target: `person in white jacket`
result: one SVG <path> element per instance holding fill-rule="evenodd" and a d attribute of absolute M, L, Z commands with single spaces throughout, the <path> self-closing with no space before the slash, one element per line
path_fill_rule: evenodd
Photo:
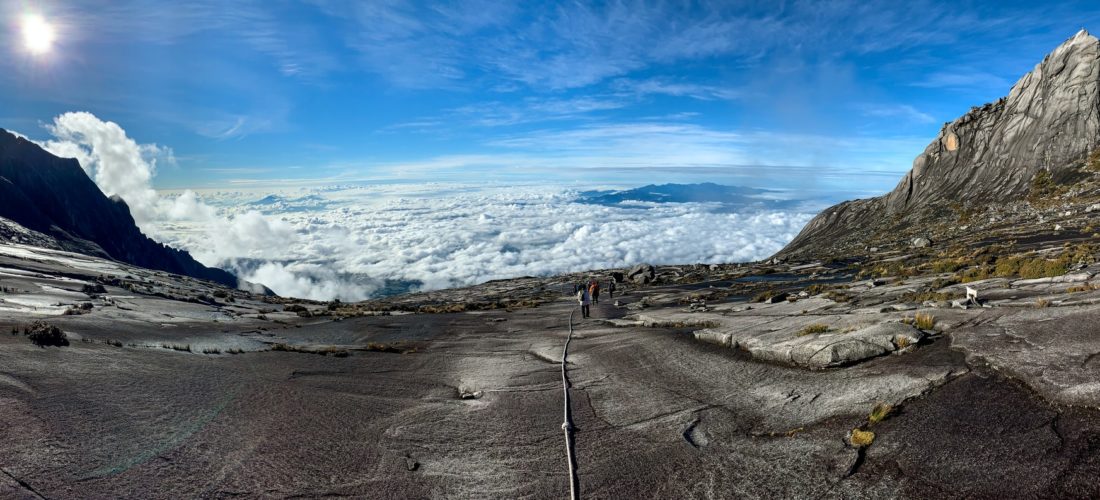
<path fill-rule="evenodd" d="M 582 318 L 588 318 L 590 314 L 591 297 L 589 293 L 587 288 L 582 286 L 580 290 L 577 293 L 577 298 L 580 305 L 581 306 Z"/>

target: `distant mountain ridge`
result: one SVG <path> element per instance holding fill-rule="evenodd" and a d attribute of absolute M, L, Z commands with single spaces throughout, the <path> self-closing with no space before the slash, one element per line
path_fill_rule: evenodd
<path fill-rule="evenodd" d="M 731 210 L 737 210 L 749 207 L 775 209 L 791 207 L 801 202 L 796 200 L 781 200 L 764 197 L 765 195 L 779 193 L 771 190 L 738 186 L 730 186 L 707 182 L 692 184 L 652 184 L 628 190 L 600 191 L 585 191 L 578 194 L 578 202 L 601 205 L 617 205 L 633 202 L 660 203 L 720 203 L 727 206 Z"/>
<path fill-rule="evenodd" d="M 52 237 L 66 250 L 113 259 L 146 268 L 174 273 L 212 281 L 234 288 L 238 286 L 238 278 L 224 270 L 206 267 L 193 259 L 187 252 L 166 246 L 145 236 L 137 226 L 126 203 L 118 197 L 108 198 L 86 174 L 75 159 L 60 158 L 25 139 L 0 128 L 0 216 L 30 229 Z"/>
<path fill-rule="evenodd" d="M 812 256 L 842 255 L 857 248 L 881 244 L 908 232 L 926 230 L 951 219 L 950 215 L 971 205 L 1025 200 L 1038 183 L 1068 184 L 1080 177 L 1087 158 L 1100 144 L 1100 40 L 1083 29 L 1058 47 L 1013 86 L 1008 96 L 993 103 L 974 108 L 959 118 L 944 125 L 938 135 L 914 161 L 911 169 L 893 191 L 881 197 L 844 202 L 820 212 L 778 256 Z"/>

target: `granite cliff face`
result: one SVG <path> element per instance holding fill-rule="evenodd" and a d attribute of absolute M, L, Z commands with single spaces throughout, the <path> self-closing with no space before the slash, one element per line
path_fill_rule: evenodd
<path fill-rule="evenodd" d="M 961 117 L 944 125 L 939 134 L 915 160 L 911 169 L 892 192 L 877 198 L 849 201 L 827 209 L 813 219 L 779 256 L 816 255 L 876 244 L 890 224 L 931 224 L 934 213 L 944 211 L 948 206 L 1014 201 L 1026 198 L 1037 175 L 1049 175 L 1053 183 L 1071 183 L 1088 156 L 1100 143 L 1100 40 L 1083 30 L 1057 48 L 1013 86 L 1008 96 L 993 103 L 973 108 Z"/>
<path fill-rule="evenodd" d="M 163 245 L 145 236 L 136 225 L 125 202 L 117 197 L 107 198 L 85 173 L 76 160 L 56 157 L 33 143 L 0 129 L 0 216 L 27 228 L 54 238 L 62 249 L 90 255 L 109 258 L 142 267 L 209 280 L 231 287 L 237 287 L 238 278 L 224 270 L 206 267 L 196 261 L 186 252 Z"/>

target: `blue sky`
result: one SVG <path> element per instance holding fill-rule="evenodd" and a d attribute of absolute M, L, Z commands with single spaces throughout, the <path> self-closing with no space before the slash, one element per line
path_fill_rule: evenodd
<path fill-rule="evenodd" d="M 702 180 L 823 192 L 868 193 L 891 188 L 941 126 L 974 106 L 999 98 L 1049 51 L 1083 27 L 1100 29 L 1100 6 L 1095 2 L 817 2 L 436 2 L 338 1 L 0 1 L 0 125 L 40 139 L 48 136 L 44 126 L 62 112 L 86 111 L 119 124 L 140 143 L 154 143 L 172 150 L 175 162 L 160 162 L 155 185 L 164 188 L 379 181 L 468 180 L 643 183 Z M 27 12 L 42 16 L 56 30 L 56 42 L 46 54 L 31 54 L 22 43 L 21 20 Z"/>

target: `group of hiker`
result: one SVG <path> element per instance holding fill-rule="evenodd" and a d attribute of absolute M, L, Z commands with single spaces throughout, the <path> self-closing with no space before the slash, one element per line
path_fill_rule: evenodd
<path fill-rule="evenodd" d="M 587 285 L 583 284 L 574 285 L 574 292 L 581 308 L 582 318 L 590 318 L 590 306 L 594 304 L 598 306 L 598 303 L 601 287 L 598 280 L 593 279 Z M 616 290 L 616 283 L 613 279 L 608 282 L 607 290 L 609 298 L 613 298 Z"/>

